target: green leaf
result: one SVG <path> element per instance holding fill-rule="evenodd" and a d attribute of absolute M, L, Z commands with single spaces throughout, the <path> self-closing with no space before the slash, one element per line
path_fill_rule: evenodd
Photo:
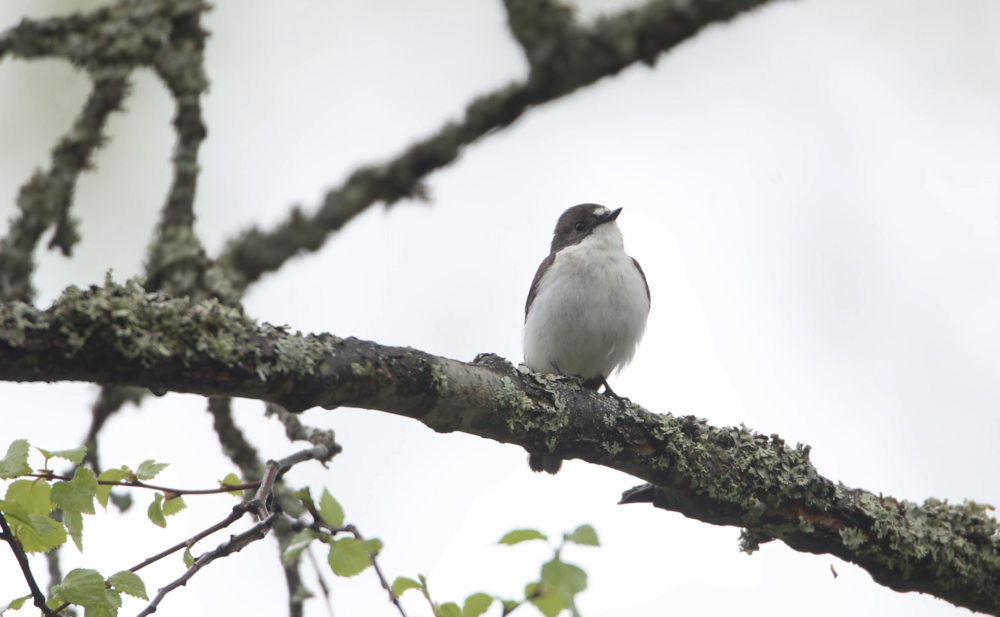
<path fill-rule="evenodd" d="M 541 578 L 541 583 L 547 588 L 561 595 L 567 606 L 576 616 L 575 601 L 575 595 L 587 588 L 587 575 L 583 570 L 576 566 L 564 562 L 556 558 L 542 565 Z"/>
<path fill-rule="evenodd" d="M 572 596 L 586 589 L 587 585 L 587 575 L 582 569 L 574 565 L 563 562 L 556 557 L 542 566 L 542 584 L 568 597 Z"/>
<path fill-rule="evenodd" d="M 531 529 L 523 529 L 519 530 L 514 530 L 504 535 L 498 543 L 508 545 L 513 545 L 521 542 L 538 539 L 547 540 L 547 537 L 539 531 Z"/>
<path fill-rule="evenodd" d="M 0 501 L 0 512 L 4 513 L 12 526 L 16 523 L 30 526 L 30 515 L 24 506 L 14 501 Z"/>
<path fill-rule="evenodd" d="M 560 594 L 553 592 L 544 593 L 528 600 L 546 617 L 556 617 L 561 612 L 568 607 L 565 600 Z"/>
<path fill-rule="evenodd" d="M 161 504 L 163 499 L 163 494 L 157 491 L 154 496 L 154 500 L 150 505 L 147 511 L 147 514 L 150 520 L 156 525 L 162 528 L 166 528 L 166 521 Z"/>
<path fill-rule="evenodd" d="M 30 594 L 13 600 L 7 604 L 0 607 L 0 616 L 4 613 L 9 610 L 15 611 L 21 609 L 24 604 L 26 600 L 31 598 Z"/>
<path fill-rule="evenodd" d="M 90 514 L 95 514 L 94 501 L 98 487 L 96 477 L 92 471 L 84 467 L 78 467 L 72 480 L 56 482 L 52 487 L 50 497 L 55 506 L 67 511 L 72 511 Z"/>
<path fill-rule="evenodd" d="M 600 546 L 596 531 L 591 525 L 581 525 L 569 534 L 564 534 L 564 541 L 586 546 Z"/>
<path fill-rule="evenodd" d="M 502 614 L 504 617 L 520 606 L 521 602 L 513 600 L 501 600 L 503 608 L 503 612 Z"/>
<path fill-rule="evenodd" d="M 294 496 L 302 501 L 304 505 L 308 508 L 314 507 L 314 504 L 309 487 L 305 487 L 293 493 L 293 497 Z"/>
<path fill-rule="evenodd" d="M 65 510 L 63 513 L 63 521 L 78 550 L 81 552 L 83 551 L 82 541 L 83 531 L 83 523 L 82 514 L 77 511 Z"/>
<path fill-rule="evenodd" d="M 479 592 L 468 596 L 465 601 L 462 612 L 462 617 L 478 617 L 487 611 L 493 602 L 493 598 L 487 594 Z"/>
<path fill-rule="evenodd" d="M 153 459 L 149 459 L 140 464 L 139 468 L 135 472 L 135 476 L 141 480 L 148 480 L 153 478 L 170 464 L 168 463 L 156 463 Z"/>
<path fill-rule="evenodd" d="M 462 610 L 455 602 L 448 602 L 438 607 L 438 613 L 439 617 L 463 617 Z"/>
<path fill-rule="evenodd" d="M 344 512 L 340 505 L 333 497 L 325 487 L 320 500 L 318 511 L 324 522 L 334 527 L 342 527 L 344 520 Z"/>
<path fill-rule="evenodd" d="M 87 607 L 84 613 L 84 617 L 117 617 L 119 609 L 121 605 L 121 599 L 120 595 L 117 591 L 110 589 L 106 589 L 106 594 L 111 605 L 110 607 L 100 606 L 102 607 Z"/>
<path fill-rule="evenodd" d="M 126 570 L 117 573 L 108 578 L 108 583 L 119 592 L 124 593 L 145 600 L 149 600 L 144 583 L 138 575 L 130 571 Z"/>
<path fill-rule="evenodd" d="M 353 538 L 343 538 L 330 543 L 328 562 L 332 570 L 336 575 L 344 577 L 352 577 L 362 572 L 371 565 L 369 555 L 362 543 Z"/>
<path fill-rule="evenodd" d="M 46 468 L 51 458 L 61 458 L 70 461 L 77 465 L 80 465 L 85 457 L 88 450 L 86 446 L 80 446 L 80 447 L 68 450 L 54 451 L 48 451 L 41 448 L 37 448 L 42 454 L 46 461 Z"/>
<path fill-rule="evenodd" d="M 41 535 L 47 535 L 53 533 L 57 521 L 46 516 L 31 514 L 29 517 L 29 523 L 31 528 Z"/>
<path fill-rule="evenodd" d="M 22 509 L 20 513 L 10 513 L 17 521 L 10 521 L 12 531 L 21 543 L 26 553 L 46 552 L 66 542 L 66 531 L 62 523 L 38 514 L 27 514 Z M 3 508 L 4 512 L 8 514 L 8 508 Z"/>
<path fill-rule="evenodd" d="M 178 496 L 174 498 L 165 500 L 163 504 L 163 514 L 166 516 L 171 516 L 181 511 L 187 507 L 186 503 L 184 501 L 182 496 Z"/>
<path fill-rule="evenodd" d="M 29 442 L 24 439 L 18 439 L 11 443 L 8 449 L 6 456 L 0 460 L 0 478 L 12 478 L 27 474 L 32 472 L 32 468 L 27 463 L 29 448 Z"/>
<path fill-rule="evenodd" d="M 28 514 L 35 514 L 46 515 L 54 509 L 50 499 L 50 491 L 51 487 L 49 483 L 39 479 L 37 480 L 17 480 L 10 484 L 5 495 L 5 500 L 22 506 Z"/>
<path fill-rule="evenodd" d="M 123 465 L 119 468 L 123 476 L 122 481 L 130 483 L 138 482 L 138 479 L 133 471 L 126 465 Z"/>
<path fill-rule="evenodd" d="M 282 563 L 287 564 L 300 554 L 312 542 L 319 537 L 318 533 L 310 529 L 304 529 L 293 537 L 287 546 L 282 556 Z"/>
<path fill-rule="evenodd" d="M 95 570 L 78 568 L 69 572 L 60 584 L 52 588 L 53 599 L 58 599 L 62 601 L 82 606 L 88 609 L 95 608 L 115 608 L 113 599 L 109 597 L 104 578 Z"/>
<path fill-rule="evenodd" d="M 100 481 L 115 482 L 121 482 L 125 476 L 125 472 L 121 469 L 107 469 L 96 478 Z M 106 511 L 108 504 L 109 496 L 113 486 L 99 484 L 97 490 L 96 496 L 98 501 Z"/>
<path fill-rule="evenodd" d="M 367 553 L 372 556 L 377 556 L 383 547 L 383 543 L 378 538 L 366 540 L 361 542 Z"/>
<path fill-rule="evenodd" d="M 394 595 L 398 597 L 402 595 L 402 593 L 410 589 L 422 589 L 422 585 L 418 582 L 409 578 L 400 576 L 396 578 L 392 584 L 392 591 Z"/>
<path fill-rule="evenodd" d="M 240 485 L 244 483 L 235 473 L 230 473 L 218 483 L 223 487 Z M 232 491 L 229 491 L 229 494 L 238 497 L 242 497 L 242 490 L 236 490 Z"/>
<path fill-rule="evenodd" d="M 186 547 L 183 556 L 183 561 L 185 565 L 188 569 L 192 567 L 195 563 L 195 560 L 190 550 L 190 547 Z"/>

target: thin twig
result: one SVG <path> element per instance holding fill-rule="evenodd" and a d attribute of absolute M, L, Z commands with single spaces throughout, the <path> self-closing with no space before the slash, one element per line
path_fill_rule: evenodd
<path fill-rule="evenodd" d="M 341 450 L 339 446 L 332 447 L 330 446 L 320 445 L 300 451 L 277 461 L 278 471 L 278 478 L 281 478 L 293 465 L 310 460 L 316 460 L 322 463 L 327 462 Z"/>
<path fill-rule="evenodd" d="M 260 481 L 246 483 L 235 485 L 226 485 L 213 489 L 177 489 L 148 484 L 141 482 L 113 481 L 97 480 L 97 485 L 106 485 L 148 489 L 161 491 L 179 496 L 184 495 L 194 495 L 226 493 L 238 490 L 255 489 L 261 485 Z M 72 481 L 72 477 L 45 473 L 23 474 L 23 477 L 33 477 L 54 480 Z"/>
<path fill-rule="evenodd" d="M 264 466 L 256 450 L 246 439 L 242 432 L 232 419 L 231 399 L 227 397 L 210 397 L 208 401 L 208 410 L 214 417 L 213 427 L 216 432 L 224 454 L 240 468 L 244 478 L 249 479 L 263 477 Z M 293 616 L 302 615 L 304 602 L 306 595 L 298 569 L 298 561 L 293 561 L 283 565 L 288 592 L 289 614 Z M 276 481 L 274 495 L 280 504 L 282 511 L 297 516 L 303 512 L 301 503 L 283 483 Z M 293 536 L 292 530 L 285 525 L 275 525 L 274 534 L 281 548 L 288 545 Z"/>
<path fill-rule="evenodd" d="M 200 556 L 196 561 L 183 575 L 160 590 L 153 600 L 137 617 L 144 617 L 155 612 L 159 604 L 167 594 L 179 587 L 184 585 L 201 569 L 217 559 L 221 558 L 240 551 L 246 546 L 253 542 L 264 538 L 272 526 L 277 514 L 272 514 L 248 530 L 233 537 L 228 541 L 221 544 L 214 550 Z"/>
<path fill-rule="evenodd" d="M 319 585 L 326 601 L 326 606 L 330 617 L 334 617 L 333 612 L 329 587 L 327 585 L 322 574 L 322 571 L 312 551 L 312 544 L 305 551 L 316 574 Z"/>
<path fill-rule="evenodd" d="M 46 617 L 51 617 L 55 613 L 46 605 L 45 597 L 36 582 L 30 568 L 27 557 L 19 541 L 14 535 L 5 518 L 0 512 L 0 539 L 5 540 L 11 548 L 27 582 L 36 607 L 40 609 Z"/>
<path fill-rule="evenodd" d="M 218 531 L 227 527 L 241 518 L 248 511 L 247 502 L 243 502 L 234 506 L 232 512 L 225 519 L 190 538 L 146 560 L 128 570 L 135 572 L 173 553 L 185 548 L 189 548 L 202 539 Z"/>
<path fill-rule="evenodd" d="M 379 578 L 381 584 L 389 595 L 391 601 L 398 609 L 402 617 L 407 617 L 400 603 L 398 596 L 395 594 L 383 573 L 374 554 L 368 553 L 370 561 Z M 363 542 L 364 538 L 354 525 L 348 525 L 345 530 L 353 534 L 357 540 Z"/>
<path fill-rule="evenodd" d="M 335 442 L 335 431 L 331 430 L 323 430 L 308 426 L 302 423 L 298 414 L 293 414 L 283 407 L 274 403 L 267 402 L 265 406 L 265 416 L 276 416 L 281 421 L 285 428 L 286 436 L 290 441 L 307 441 L 315 445 L 324 445 L 334 447 L 338 453 L 343 449 Z"/>
<path fill-rule="evenodd" d="M 251 508 L 256 509 L 259 519 L 264 519 L 268 517 L 267 501 L 272 495 L 274 483 L 277 478 L 279 469 L 279 465 L 273 461 L 269 461 L 266 468 L 264 476 L 260 482 L 260 486 L 253 500 L 249 503 Z"/>
<path fill-rule="evenodd" d="M 296 464 L 313 458 L 312 454 L 318 448 L 311 448 L 299 453 L 294 454 L 277 462 L 272 462 L 268 465 L 263 481 L 240 486 L 239 488 L 249 488 L 260 487 L 253 500 L 234 505 L 232 513 L 218 523 L 182 542 L 150 558 L 131 568 L 130 571 L 135 572 L 169 555 L 185 548 L 189 548 L 202 539 L 215 532 L 225 528 L 238 520 L 247 512 L 255 510 L 261 519 L 271 518 L 264 505 L 273 492 L 273 486 L 280 471 L 286 470 Z"/>
<path fill-rule="evenodd" d="M 332 535 L 339 533 L 351 533 L 360 543 L 366 540 L 353 524 L 340 527 L 332 525 L 322 520 L 314 505 L 306 505 L 313 519 L 313 524 L 307 524 L 302 521 L 287 516 L 283 517 L 295 528 L 308 528 L 321 533 L 326 532 Z M 397 607 L 402 617 L 407 617 L 397 595 L 393 591 L 379 565 L 375 555 L 368 553 L 370 561 L 379 579 L 381 584 L 388 594 L 392 603 Z"/>
<path fill-rule="evenodd" d="M 159 603 L 167 593 L 183 585 L 199 570 L 216 559 L 237 552 L 250 543 L 265 537 L 276 519 L 278 513 L 268 513 L 267 504 L 273 497 L 274 485 L 281 471 L 285 471 L 300 462 L 327 456 L 330 449 L 321 445 L 289 456 L 279 461 L 269 461 L 254 499 L 235 505 L 232 513 L 219 523 L 189 539 L 145 561 L 130 570 L 134 572 L 180 549 L 191 546 L 202 538 L 228 526 L 250 511 L 256 512 L 261 519 L 255 526 L 223 543 L 216 550 L 203 554 L 185 574 L 165 587 L 161 588 L 158 594 L 140 615 L 140 617 L 155 612 Z"/>

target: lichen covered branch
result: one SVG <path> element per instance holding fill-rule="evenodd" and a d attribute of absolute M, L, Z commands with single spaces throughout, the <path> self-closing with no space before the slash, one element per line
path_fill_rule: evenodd
<path fill-rule="evenodd" d="M 213 397 L 208 399 L 208 410 L 214 418 L 213 425 L 224 453 L 241 471 L 245 480 L 256 480 L 263 477 L 265 467 L 256 450 L 247 440 L 232 418 L 231 399 L 227 397 Z M 304 600 L 311 595 L 303 583 L 297 558 L 282 565 L 288 591 L 290 617 L 301 617 L 304 613 Z M 281 504 L 283 511 L 301 515 L 302 511 L 301 501 L 293 496 L 292 490 L 279 480 L 274 484 L 274 496 Z M 294 533 L 284 520 L 280 518 L 275 521 L 274 531 L 282 553 L 291 541 Z M 332 438 L 323 446 L 328 449 L 329 455 L 324 461 L 340 452 L 342 448 L 334 442 Z"/>
<path fill-rule="evenodd" d="M 197 303 L 146 292 L 134 280 L 123 286 L 111 282 L 85 291 L 71 288 L 46 312 L 18 302 L 0 305 L 0 379 L 15 381 L 81 380 L 218 396 L 242 396 L 279 404 L 293 412 L 315 407 L 359 406 L 413 418 L 440 432 L 460 431 L 564 458 L 575 458 L 617 469 L 652 483 L 629 494 L 624 502 L 645 501 L 708 523 L 744 527 L 744 550 L 775 537 L 799 551 L 833 554 L 867 569 L 876 581 L 899 591 L 921 591 L 977 611 L 1000 615 L 1000 537 L 989 507 L 972 502 L 949 504 L 930 499 L 921 505 L 846 487 L 822 477 L 809 460 L 809 448 L 739 427 L 714 427 L 697 418 L 654 414 L 633 403 L 623 408 L 615 401 L 583 389 L 571 378 L 536 375 L 489 354 L 468 364 L 409 349 L 323 334 L 305 336 L 248 320 L 240 311 L 210 300 Z"/>
<path fill-rule="evenodd" d="M 126 73 L 113 70 L 93 73 L 93 88 L 80 114 L 69 131 L 62 137 L 53 150 L 51 167 L 45 172 L 37 171 L 20 189 L 17 199 L 18 214 L 11 219 L 8 234 L 0 240 L 0 300 L 16 300 L 31 301 L 34 295 L 31 279 L 35 267 L 33 254 L 42 235 L 53 225 L 57 227 L 48 248 L 58 247 L 66 255 L 70 255 L 74 245 L 80 238 L 75 221 L 69 212 L 76 181 L 82 171 L 91 167 L 92 153 L 106 140 L 103 133 L 109 114 L 120 109 L 129 89 Z"/>
<path fill-rule="evenodd" d="M 303 251 L 317 251 L 329 235 L 343 228 L 351 219 L 377 203 L 393 204 L 405 198 L 425 198 L 424 179 L 431 173 L 454 162 L 465 146 L 514 122 L 528 110 L 616 74 L 638 61 L 651 65 L 658 56 L 697 34 L 704 27 L 729 20 L 742 13 L 766 4 L 771 0 L 700 0 L 681 3 L 675 0 L 650 0 L 644 6 L 601 18 L 591 26 L 574 21 L 571 10 L 552 0 L 506 0 L 511 31 L 527 51 L 531 70 L 527 81 L 513 83 L 471 101 L 460 122 L 449 122 L 433 135 L 417 143 L 387 163 L 357 169 L 341 186 L 328 192 L 315 214 L 308 214 L 297 208 L 271 232 L 251 228 L 229 242 L 218 263 L 239 292 L 266 273 L 278 270 L 287 260 Z"/>
<path fill-rule="evenodd" d="M 22 188 L 18 197 L 19 215 L 12 220 L 8 234 L 0 242 L 0 300 L 32 300 L 31 276 L 34 270 L 33 254 L 40 237 L 54 224 L 56 229 L 48 248 L 59 247 L 67 256 L 80 237 L 69 211 L 76 182 L 80 172 L 90 167 L 92 152 L 104 142 L 103 132 L 109 113 L 120 109 L 127 92 L 130 72 L 140 66 L 153 67 L 165 81 L 178 104 L 178 112 L 174 122 L 179 138 L 174 158 L 175 174 L 160 235 L 174 223 L 193 222 L 194 179 L 197 173 L 196 151 L 205 134 L 197 99 L 207 86 L 201 55 L 206 34 L 199 26 L 200 15 L 209 7 L 200 0 L 127 0 L 86 13 L 40 20 L 23 19 L 20 24 L 0 34 L 0 59 L 9 54 L 18 59 L 62 58 L 87 71 L 93 82 L 93 90 L 71 130 L 62 138 L 53 151 L 51 168 L 45 173 L 37 172 Z M 160 276 L 159 266 L 150 273 Z"/>

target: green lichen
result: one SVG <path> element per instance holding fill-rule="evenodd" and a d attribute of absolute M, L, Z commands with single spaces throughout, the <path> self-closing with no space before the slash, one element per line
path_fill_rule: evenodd
<path fill-rule="evenodd" d="M 746 526 L 753 526 L 759 523 L 760 519 L 767 509 L 767 504 L 753 497 L 746 498 L 744 505 L 747 506 L 741 517 L 741 523 Z"/>
<path fill-rule="evenodd" d="M 748 529 L 741 529 L 739 540 L 739 550 L 749 555 L 760 549 L 760 545 L 774 540 L 774 538 L 766 534 L 756 531 Z"/>
<path fill-rule="evenodd" d="M 854 528 L 845 528 L 838 530 L 840 536 L 845 546 L 852 551 L 856 551 L 868 541 L 867 535 L 861 530 Z"/>
<path fill-rule="evenodd" d="M 609 454 L 613 457 L 616 456 L 624 450 L 622 446 L 616 442 L 602 441 L 602 448 Z"/>
<path fill-rule="evenodd" d="M 317 367 L 322 365 L 326 357 L 336 355 L 334 342 L 313 335 L 303 336 L 300 331 L 294 334 L 277 337 L 275 343 L 276 361 L 270 366 L 275 372 L 289 374 L 289 373 L 314 375 Z M 260 329 L 267 335 L 272 335 L 279 332 L 284 333 L 268 324 L 263 324 Z"/>
<path fill-rule="evenodd" d="M 39 311 L 30 305 L 20 302 L 13 302 L 5 304 L 0 304 L 0 340 L 12 347 L 18 347 L 24 342 L 26 329 L 47 329 L 48 325 Z"/>
<path fill-rule="evenodd" d="M 359 377 L 375 377 L 377 374 L 377 367 L 369 361 L 364 364 L 353 362 L 350 366 L 352 374 Z"/>
<path fill-rule="evenodd" d="M 554 406 L 543 403 L 537 403 L 525 393 L 509 377 L 505 376 L 501 379 L 502 391 L 496 395 L 496 401 L 500 407 L 508 410 L 506 422 L 510 431 L 517 434 L 523 434 L 537 430 L 547 433 L 555 433 L 567 425 L 569 421 L 569 415 L 565 410 L 565 406 L 557 399 Z"/>
<path fill-rule="evenodd" d="M 502 387 L 500 392 L 495 395 L 496 402 L 500 408 L 508 410 L 507 425 L 511 431 L 523 432 L 527 429 L 537 427 L 530 419 L 530 412 L 534 407 L 532 400 L 524 392 L 519 389 L 509 377 L 505 376 L 501 380 Z"/>
<path fill-rule="evenodd" d="M 564 412 L 566 409 L 566 404 L 562 397 L 562 386 L 566 377 L 564 376 L 549 374 L 535 374 L 536 380 L 550 396 L 553 402 L 554 409 L 559 412 Z"/>
<path fill-rule="evenodd" d="M 21 346 L 28 330 L 50 329 L 65 335 L 73 356 L 96 339 L 127 360 L 138 362 L 146 368 L 161 360 L 176 359 L 186 366 L 192 362 L 210 360 L 230 366 L 249 366 L 262 381 L 272 374 L 313 375 L 323 364 L 325 358 L 336 354 L 336 345 L 341 341 L 335 337 L 291 334 L 268 324 L 256 326 L 238 309 L 226 306 L 213 299 L 196 302 L 159 293 L 147 293 L 142 286 L 142 279 L 134 278 L 121 285 L 114 282 L 109 272 L 102 287 L 94 286 L 84 291 L 76 287 L 67 288 L 48 311 L 42 312 L 22 303 L 9 303 L 0 308 L 0 340 L 12 346 Z"/>
<path fill-rule="evenodd" d="M 109 272 L 103 288 L 94 286 L 85 291 L 75 287 L 68 288 L 46 313 L 51 324 L 65 336 L 74 350 L 81 350 L 99 330 L 105 333 L 110 330 L 113 349 L 129 360 L 137 361 L 146 366 L 159 359 L 176 357 L 186 363 L 202 354 L 230 366 L 257 348 L 247 333 L 246 320 L 239 310 L 224 306 L 213 300 L 193 304 L 186 299 L 177 299 L 161 294 L 147 294 L 141 286 L 142 279 L 131 279 L 123 286 L 114 283 Z"/>
<path fill-rule="evenodd" d="M 605 414 L 602 418 L 606 426 L 610 428 L 610 427 L 614 426 L 615 422 L 615 416 L 611 414 Z"/>
<path fill-rule="evenodd" d="M 431 364 L 431 384 L 438 396 L 443 397 L 447 395 L 448 391 L 448 378 L 439 364 Z"/>

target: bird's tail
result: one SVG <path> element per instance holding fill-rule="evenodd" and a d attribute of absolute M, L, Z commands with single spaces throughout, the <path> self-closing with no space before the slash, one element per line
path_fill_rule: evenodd
<path fill-rule="evenodd" d="M 531 453 L 528 460 L 529 466 L 534 472 L 545 472 L 554 475 L 561 469 L 562 459 L 556 456 L 544 455 Z"/>

